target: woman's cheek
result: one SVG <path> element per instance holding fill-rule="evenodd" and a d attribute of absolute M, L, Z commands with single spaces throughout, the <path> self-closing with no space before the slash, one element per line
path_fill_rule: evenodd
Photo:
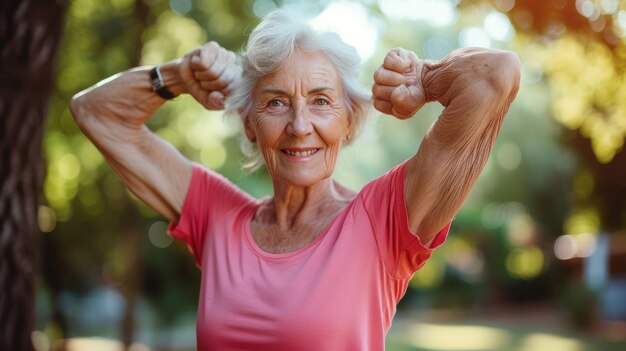
<path fill-rule="evenodd" d="M 268 146 L 261 147 L 261 151 L 264 157 L 266 164 L 266 168 L 268 171 L 271 177 L 276 177 L 276 156 L 272 148 Z"/>
<path fill-rule="evenodd" d="M 331 145 L 338 144 L 343 138 L 346 129 L 348 124 L 347 116 L 341 111 L 332 110 L 327 112 L 326 116 L 322 118 L 317 119 L 318 123 L 318 127 L 317 129 L 321 137 L 326 143 L 327 145 Z"/>
<path fill-rule="evenodd" d="M 273 146 L 273 145 L 280 134 L 282 130 L 281 125 L 285 123 L 283 121 L 279 116 L 272 116 L 271 114 L 259 115 L 255 122 L 255 125 L 257 134 L 258 142 L 263 144 L 270 143 L 266 146 Z M 263 145 L 259 145 L 260 147 Z"/>

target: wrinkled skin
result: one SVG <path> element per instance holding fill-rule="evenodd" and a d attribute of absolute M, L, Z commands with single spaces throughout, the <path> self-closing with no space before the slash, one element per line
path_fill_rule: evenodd
<path fill-rule="evenodd" d="M 275 72 L 260 79 L 257 83 L 253 92 L 254 106 L 249 116 L 244 121 L 246 136 L 260 148 L 274 184 L 274 198 L 263 203 L 258 210 L 252 225 L 252 235 L 259 246 L 267 251 L 277 253 L 295 250 L 313 241 L 355 194 L 331 179 L 342 144 L 350 135 L 351 125 L 345 94 L 340 78 L 328 58 L 322 53 L 296 50 L 291 57 Z M 313 152 L 309 156 L 296 153 Z"/>
<path fill-rule="evenodd" d="M 308 187 L 332 175 L 342 143 L 350 133 L 350 122 L 342 85 L 337 73 L 328 59 L 322 53 L 297 51 L 278 71 L 259 79 L 253 92 L 254 104 L 253 110 L 246 120 L 245 124 L 247 137 L 257 144 L 262 152 L 268 171 L 274 180 L 290 185 Z M 308 157 L 291 157 L 285 152 L 312 148 L 317 151 Z"/>

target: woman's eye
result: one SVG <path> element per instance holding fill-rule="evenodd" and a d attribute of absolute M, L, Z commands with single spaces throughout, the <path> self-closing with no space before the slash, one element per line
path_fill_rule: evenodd
<path fill-rule="evenodd" d="M 280 107 L 284 105 L 282 101 L 276 99 L 272 99 L 268 104 L 269 106 L 274 107 Z"/>
<path fill-rule="evenodd" d="M 315 105 L 322 106 L 331 104 L 330 103 L 330 101 L 324 98 L 319 98 L 315 99 Z"/>

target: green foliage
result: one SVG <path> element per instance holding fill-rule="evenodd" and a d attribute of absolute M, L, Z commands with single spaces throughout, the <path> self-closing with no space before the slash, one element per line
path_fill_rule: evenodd
<path fill-rule="evenodd" d="M 43 273 L 44 283 L 50 288 L 53 301 L 63 292 L 87 293 L 95 287 L 103 284 L 122 287 L 130 271 L 127 265 L 131 260 L 128 251 L 121 249 L 127 235 L 141 235 L 141 245 L 134 254 L 143 257 L 141 290 L 143 296 L 154 302 L 161 325 L 175 323 L 178 317 L 195 309 L 199 280 L 199 274 L 186 248 L 168 249 L 155 248 L 142 228 L 154 221 L 155 213 L 131 198 L 98 151 L 77 128 L 67 106 L 72 95 L 109 76 L 139 64 L 153 64 L 177 58 L 208 40 L 216 40 L 226 47 L 236 51 L 244 41 L 243 30 L 251 20 L 243 5 L 226 2 L 204 2 L 188 16 L 169 10 L 167 2 L 153 0 L 148 8 L 143 2 L 122 0 L 110 1 L 77 0 L 71 3 L 67 16 L 67 25 L 59 57 L 56 88 L 52 103 L 44 142 L 47 165 L 44 193 L 46 201 L 56 216 L 56 227 L 44 237 Z M 237 145 L 231 141 L 234 132 L 223 124 L 221 116 L 204 110 L 188 98 L 180 98 L 158 111 L 150 123 L 151 128 L 191 158 L 219 170 L 224 167 L 226 175 L 235 178 L 239 175 Z M 127 213 L 133 213 L 144 225 L 138 224 Z M 248 188 L 256 189 L 259 184 L 247 183 Z M 143 215 L 132 210 L 137 205 Z"/>
<path fill-rule="evenodd" d="M 254 11 L 275 6 L 272 1 L 251 1 L 76 0 L 71 3 L 57 69 L 57 79 L 44 144 L 47 164 L 44 197 L 56 216 L 56 227 L 43 237 L 43 281 L 53 301 L 64 291 L 87 293 L 96 286 L 107 285 L 123 289 L 132 258 L 124 246 L 129 235 L 141 236 L 136 253 L 142 262 L 140 295 L 147 299 L 156 312 L 158 326 L 170 326 L 195 309 L 200 275 L 185 247 L 178 242 L 163 249 L 154 245 L 150 227 L 163 219 L 131 198 L 94 146 L 79 132 L 67 108 L 72 95 L 114 74 L 140 64 L 150 65 L 178 58 L 197 45 L 213 39 L 230 50 L 238 50 L 257 21 Z M 524 69 L 520 92 L 506 119 L 492 155 L 478 183 L 453 223 L 453 237 L 416 276 L 412 286 L 428 293 L 451 289 L 434 303 L 442 305 L 475 304 L 489 292 L 553 274 L 550 249 L 554 239 L 561 234 L 568 218 L 595 218 L 601 227 L 601 215 L 595 205 L 586 203 L 580 211 L 571 209 L 592 196 L 599 183 L 594 172 L 579 172 L 579 150 L 562 139 L 563 126 L 576 129 L 592 141 L 594 153 L 601 162 L 609 162 L 620 152 L 626 131 L 622 44 L 608 48 L 604 42 L 582 41 L 569 34 L 546 45 L 536 30 L 517 27 L 518 33 L 511 42 L 493 40 L 494 47 L 512 48 L 521 53 Z M 221 113 L 207 111 L 185 96 L 163 106 L 150 120 L 149 127 L 191 159 L 219 171 L 256 198 L 272 194 L 272 184 L 264 170 L 250 175 L 241 172 L 237 121 L 224 122 Z M 373 127 L 343 152 L 335 174 L 338 180 L 354 190 L 414 154 L 422 137 L 442 109 L 430 103 L 413 119 L 402 121 L 375 113 Z M 363 65 L 362 83 L 371 86 L 373 72 L 389 48 L 401 46 L 415 51 L 422 58 L 437 59 L 460 45 L 464 28 L 482 26 L 485 16 L 495 11 L 480 0 L 478 5 L 464 4 L 455 21 L 441 27 L 423 20 L 393 19 L 386 16 L 377 2 L 367 2 L 368 14 L 381 29 L 376 52 Z M 506 268 L 511 252 L 532 252 L 535 258 L 540 250 L 544 264 L 532 279 L 516 275 Z M 322 10 L 328 2 L 300 5 L 313 12 Z"/>
<path fill-rule="evenodd" d="M 553 110 L 556 120 L 567 128 L 576 129 L 585 137 L 591 140 L 593 150 L 600 163 L 608 163 L 622 150 L 626 132 L 626 82 L 623 77 L 623 70 L 619 67 L 626 61 L 626 57 L 621 57 L 620 52 L 612 52 L 610 48 L 603 43 L 585 40 L 574 36 L 565 36 L 541 49 L 536 48 L 534 53 L 547 75 L 552 87 Z"/>

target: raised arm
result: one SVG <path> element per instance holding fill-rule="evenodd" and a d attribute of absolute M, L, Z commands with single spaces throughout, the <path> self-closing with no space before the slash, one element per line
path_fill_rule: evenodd
<path fill-rule="evenodd" d="M 438 101 L 446 108 L 427 132 L 416 154 L 408 162 L 406 170 L 405 193 L 410 228 L 424 242 L 430 242 L 439 230 L 452 220 L 475 183 L 491 152 L 505 115 L 518 90 L 520 75 L 520 61 L 514 53 L 491 49 L 467 48 L 454 51 L 439 62 L 430 62 L 418 59 L 413 52 L 395 48 L 389 52 L 383 64 L 376 72 L 373 90 L 375 107 L 383 113 L 391 114 L 401 119 L 409 118 L 427 102 Z"/>
<path fill-rule="evenodd" d="M 166 101 L 152 90 L 149 72 L 152 67 L 140 67 L 113 76 L 74 96 L 70 105 L 72 114 L 79 127 L 102 153 L 109 164 L 133 193 L 156 211 L 170 220 L 176 220 L 181 210 L 192 173 L 192 164 L 171 145 L 150 131 L 144 123 Z M 222 109 L 225 95 L 229 93 L 233 83 L 241 73 L 235 62 L 235 55 L 212 41 L 191 52 L 178 60 L 161 65 L 160 70 L 165 84 L 174 95 L 189 93 L 200 103 L 208 109 Z"/>

